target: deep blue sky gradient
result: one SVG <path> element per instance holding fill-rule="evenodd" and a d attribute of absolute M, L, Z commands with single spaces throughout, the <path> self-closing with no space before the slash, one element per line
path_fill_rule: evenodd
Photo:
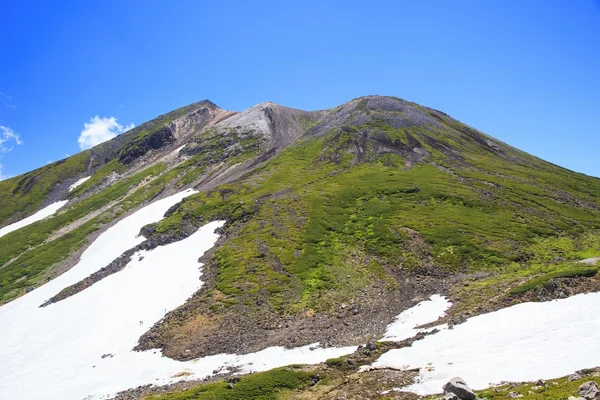
<path fill-rule="evenodd" d="M 241 110 L 267 99 L 283 105 L 309 110 L 329 108 L 366 94 L 394 95 L 437 109 L 527 152 L 571 169 L 600 177 L 600 3 L 596 0 L 555 0 L 283 1 L 29 1 L 0 2 L 0 93 L 0 124 L 18 132 L 25 143 L 0 156 L 5 175 L 17 175 L 78 151 L 77 139 L 85 123 L 93 116 L 116 117 L 121 124 L 140 124 L 156 116 L 192 102 L 209 99 L 225 109 Z"/>

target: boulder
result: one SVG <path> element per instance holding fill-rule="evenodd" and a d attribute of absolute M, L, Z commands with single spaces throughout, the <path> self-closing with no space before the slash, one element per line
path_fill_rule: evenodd
<path fill-rule="evenodd" d="M 578 373 L 576 371 L 576 373 L 569 375 L 568 380 L 570 382 L 574 381 L 575 380 L 581 379 L 583 377 Z"/>
<path fill-rule="evenodd" d="M 458 399 L 463 400 L 475 400 L 476 398 L 475 394 L 462 378 L 458 377 L 454 377 L 443 386 L 444 394 L 452 394 L 456 395 Z"/>
<path fill-rule="evenodd" d="M 592 381 L 589 381 L 584 383 L 579 387 L 578 392 L 579 396 L 584 398 L 588 400 L 599 399 L 600 399 L 600 389 L 596 383 Z"/>
<path fill-rule="evenodd" d="M 452 393 L 446 393 L 443 397 L 438 400 L 460 400 L 459 398 L 456 394 Z"/>
<path fill-rule="evenodd" d="M 523 395 L 513 391 L 512 391 L 508 393 L 508 397 L 511 398 L 522 398 L 523 396 Z"/>

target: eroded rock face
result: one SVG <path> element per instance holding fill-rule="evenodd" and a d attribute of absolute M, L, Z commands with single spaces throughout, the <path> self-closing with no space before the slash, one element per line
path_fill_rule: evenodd
<path fill-rule="evenodd" d="M 590 381 L 581 385 L 578 390 L 578 394 L 582 397 L 587 400 L 600 399 L 600 389 L 596 383 L 592 381 Z"/>
<path fill-rule="evenodd" d="M 165 126 L 136 142 L 134 146 L 129 146 L 123 150 L 119 157 L 119 161 L 124 164 L 128 164 L 140 157 L 144 155 L 151 150 L 157 150 L 172 144 L 176 139 L 173 130 L 170 126 Z"/>
<path fill-rule="evenodd" d="M 450 381 L 446 383 L 443 387 L 445 394 L 452 394 L 456 395 L 458 399 L 463 400 L 475 400 L 476 398 L 475 394 L 462 378 L 458 377 L 453 377 Z"/>

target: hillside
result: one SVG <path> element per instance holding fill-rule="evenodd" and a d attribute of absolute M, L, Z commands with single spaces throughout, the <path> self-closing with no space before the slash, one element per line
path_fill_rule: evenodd
<path fill-rule="evenodd" d="M 140 251 L 151 251 L 184 241 L 209 222 L 225 221 L 215 246 L 202 255 L 202 282 L 182 301 L 143 329 L 135 350 L 161 349 L 166 356 L 180 361 L 215 355 L 253 353 L 273 346 L 298 347 L 320 342 L 324 347 L 354 346 L 381 339 L 395 317 L 433 294 L 443 294 L 453 302 L 443 322 L 457 323 L 473 316 L 527 301 L 544 301 L 600 290 L 597 259 L 583 264 L 580 260 L 600 256 L 600 179 L 569 171 L 509 146 L 434 109 L 392 97 L 364 96 L 330 110 L 307 112 L 264 102 L 240 113 L 223 110 L 207 100 L 165 114 L 92 149 L 15 178 L 0 182 L 0 228 L 6 227 L 60 201 L 69 201 L 53 215 L 0 236 L 0 302 L 8 303 L 66 272 L 79 262 L 84 251 L 102 234 L 151 204 L 190 188 L 195 189 L 169 208 L 162 219 L 149 220 L 139 229 L 140 239 L 97 268 L 55 290 L 37 304 L 49 310 L 63 302 L 76 303 L 79 295 L 122 273 Z M 309 372 L 295 373 L 300 384 L 311 379 Z"/>

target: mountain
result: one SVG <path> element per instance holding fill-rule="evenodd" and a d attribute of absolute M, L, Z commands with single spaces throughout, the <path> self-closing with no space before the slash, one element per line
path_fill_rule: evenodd
<path fill-rule="evenodd" d="M 192 187 L 198 191 L 170 208 L 163 219 L 140 229 L 144 240 L 99 271 L 59 291 L 42 306 L 50 306 L 70 298 L 125 268 L 136 251 L 153 249 L 186 239 L 209 221 L 224 220 L 217 245 L 203 255 L 202 287 L 180 306 L 169 312 L 141 336 L 135 350 L 161 349 L 166 356 L 181 360 L 225 353 L 247 354 L 273 346 L 297 347 L 319 342 L 327 346 L 356 345 L 379 339 L 398 314 L 433 294 L 444 294 L 454 303 L 445 321 L 454 321 L 526 301 L 540 301 L 600 290 L 596 261 L 583 264 L 575 261 L 600 255 L 600 179 L 567 170 L 507 145 L 436 110 L 393 97 L 365 96 L 328 110 L 306 112 L 266 102 L 239 113 L 224 110 L 207 100 L 172 111 L 91 149 L 23 175 L 0 182 L 0 228 L 8 226 L 60 201 L 68 201 L 56 214 L 0 236 L 0 299 L 6 303 L 57 277 L 76 264 L 85 249 L 106 230 L 147 205 Z"/>

